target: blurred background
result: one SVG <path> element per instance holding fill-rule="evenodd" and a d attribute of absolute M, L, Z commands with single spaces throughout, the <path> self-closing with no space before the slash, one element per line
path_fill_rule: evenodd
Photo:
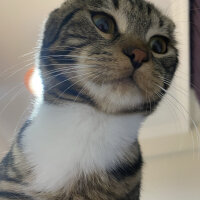
<path fill-rule="evenodd" d="M 200 77 L 199 56 L 194 52 L 200 52 L 200 44 L 196 38 L 200 38 L 199 34 L 200 18 L 200 9 L 199 0 L 195 0 L 188 2 L 188 0 L 150 0 L 156 5 L 167 15 L 173 18 L 177 26 L 176 33 L 178 40 L 178 47 L 180 50 L 180 64 L 171 88 L 159 108 L 145 123 L 141 130 L 140 139 L 145 160 L 142 200 L 153 200 L 157 199 L 168 200 L 200 200 L 200 152 L 200 131 L 199 127 L 200 115 L 200 110 L 198 102 L 198 97 L 200 85 L 199 83 Z M 39 40 L 44 22 L 48 16 L 49 12 L 59 6 L 64 0 L 6 0 L 0 2 L 0 64 L 0 160 L 7 151 L 14 135 L 31 112 L 33 102 L 33 98 L 24 85 L 24 75 L 34 64 L 34 54 L 38 50 Z"/>

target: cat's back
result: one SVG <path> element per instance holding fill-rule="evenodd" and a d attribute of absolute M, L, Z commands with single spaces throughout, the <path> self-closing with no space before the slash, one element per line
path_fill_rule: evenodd
<path fill-rule="evenodd" d="M 25 180 L 26 173 L 24 169 L 25 167 L 22 166 L 22 161 L 21 163 L 19 162 L 23 160 L 24 159 L 22 155 L 21 156 L 19 150 L 16 146 L 16 144 L 14 144 L 10 150 L 0 163 L 0 200 L 16 199 L 25 200 L 29 200 L 33 199 L 31 196 L 27 194 L 26 189 L 27 185 L 26 181 L 27 177 Z"/>

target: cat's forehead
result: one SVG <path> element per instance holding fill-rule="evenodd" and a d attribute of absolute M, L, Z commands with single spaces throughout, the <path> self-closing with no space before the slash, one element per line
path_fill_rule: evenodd
<path fill-rule="evenodd" d="M 155 34 L 159 34 L 169 36 L 173 35 L 174 28 L 174 24 L 169 18 L 165 16 L 157 9 L 150 3 L 143 0 L 85 0 L 84 3 L 87 8 L 92 10 L 104 12 L 113 16 L 116 21 L 118 28 L 121 33 L 134 33 L 138 35 L 150 37 Z"/>
<path fill-rule="evenodd" d="M 138 5 L 141 6 L 148 3 L 144 2 L 146 1 L 140 0 L 84 0 L 86 1 L 82 1 L 85 2 L 87 5 L 92 6 L 98 8 L 112 8 L 112 7 L 116 9 L 120 9 L 123 5 L 128 6 L 131 10 L 131 7 L 134 7 Z"/>

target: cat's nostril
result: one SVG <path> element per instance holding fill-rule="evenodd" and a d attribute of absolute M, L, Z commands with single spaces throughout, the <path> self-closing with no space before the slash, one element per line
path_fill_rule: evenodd
<path fill-rule="evenodd" d="M 123 51 L 125 55 L 129 57 L 134 68 L 135 69 L 137 69 L 141 67 L 143 63 L 148 61 L 149 59 L 149 57 L 148 52 L 139 48 L 130 48 L 128 49 L 124 51 Z"/>
<path fill-rule="evenodd" d="M 147 61 L 148 60 L 148 56 L 147 52 L 143 51 L 145 50 L 138 49 L 134 49 L 132 52 L 133 61 L 137 63 L 141 63 Z"/>
<path fill-rule="evenodd" d="M 142 63 L 143 62 L 136 62 L 133 60 L 131 60 L 133 66 L 135 70 L 141 67 Z"/>

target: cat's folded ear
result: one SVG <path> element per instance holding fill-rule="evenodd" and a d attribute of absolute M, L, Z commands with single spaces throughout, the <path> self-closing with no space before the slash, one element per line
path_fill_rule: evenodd
<path fill-rule="evenodd" d="M 60 8 L 59 8 L 55 10 L 50 14 L 48 19 L 45 25 L 44 33 L 43 38 L 43 46 L 44 48 L 48 48 L 56 39 L 56 37 L 58 33 L 60 25 L 62 22 L 62 15 L 60 13 Z"/>
<path fill-rule="evenodd" d="M 58 39 L 60 31 L 61 31 L 63 26 L 67 25 L 67 24 L 71 19 L 73 16 L 79 9 L 74 9 L 73 7 L 66 3 L 64 3 L 61 7 L 55 10 L 50 14 L 48 19 L 46 23 L 43 38 L 43 46 L 44 48 L 48 48 L 52 44 Z"/>

